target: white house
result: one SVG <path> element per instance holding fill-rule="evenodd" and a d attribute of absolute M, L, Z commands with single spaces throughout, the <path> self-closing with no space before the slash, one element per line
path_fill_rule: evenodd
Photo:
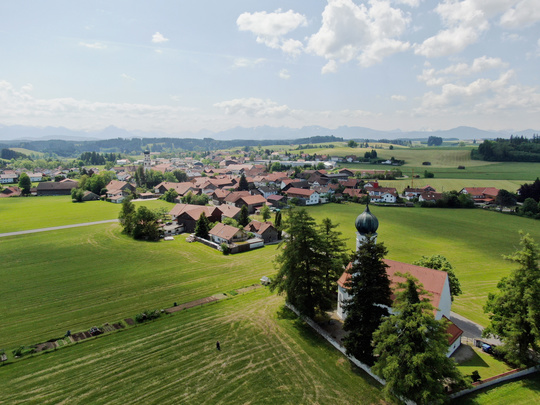
<path fill-rule="evenodd" d="M 429 298 L 435 309 L 434 313 L 435 319 L 439 320 L 445 316 L 449 321 L 452 303 L 451 299 L 449 279 L 447 272 L 427 268 L 410 264 L 384 259 L 384 261 L 387 266 L 387 273 L 393 287 L 398 283 L 406 281 L 403 277 L 395 275 L 409 273 L 418 280 L 429 294 Z M 358 250 L 367 239 L 366 235 L 371 234 L 377 236 L 378 222 L 377 218 L 370 211 L 368 206 L 365 211 L 357 217 L 355 224 L 357 231 L 356 245 Z M 345 319 L 347 315 L 343 305 L 351 297 L 348 292 L 347 283 L 353 275 L 345 271 L 338 281 L 338 291 L 337 314 L 341 319 Z M 447 330 L 449 334 L 449 348 L 447 354 L 449 357 L 460 345 L 463 331 L 451 322 Z M 390 313 L 392 313 L 392 308 L 388 308 Z M 349 270 L 352 265 L 352 262 L 347 269 Z"/>
<path fill-rule="evenodd" d="M 288 199 L 294 198 L 298 198 L 306 203 L 304 205 L 312 205 L 319 204 L 320 200 L 320 194 L 314 190 L 310 190 L 292 187 L 286 192 Z"/>

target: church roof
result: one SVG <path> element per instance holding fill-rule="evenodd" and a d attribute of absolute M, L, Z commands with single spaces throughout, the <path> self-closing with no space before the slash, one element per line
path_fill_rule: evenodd
<path fill-rule="evenodd" d="M 387 266 L 387 273 L 391 282 L 391 287 L 395 288 L 399 282 L 406 282 L 405 278 L 396 275 L 396 273 L 406 274 L 407 272 L 417 279 L 424 286 L 422 287 L 432 295 L 428 297 L 435 308 L 439 307 L 441 297 L 447 277 L 447 273 L 443 271 L 431 269 L 406 263 L 399 262 L 387 259 L 382 259 Z M 346 289 L 345 285 L 351 276 L 346 270 L 338 281 L 338 285 Z M 351 265 L 349 263 L 348 269 Z M 395 296 L 392 297 L 394 300 Z"/>

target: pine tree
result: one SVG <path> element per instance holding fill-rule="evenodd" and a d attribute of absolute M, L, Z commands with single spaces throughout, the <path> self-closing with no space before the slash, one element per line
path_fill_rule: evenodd
<path fill-rule="evenodd" d="M 282 216 L 281 211 L 278 211 L 275 216 L 274 225 L 278 233 L 278 240 L 281 240 L 282 238 Z"/>
<path fill-rule="evenodd" d="M 196 236 L 204 239 L 208 239 L 209 237 L 210 224 L 209 221 L 204 212 L 202 212 L 199 218 L 196 223 L 195 230 L 195 234 Z"/>
<path fill-rule="evenodd" d="M 240 212 L 238 219 L 238 221 L 239 225 L 244 226 L 244 227 L 248 225 L 250 221 L 250 218 L 249 218 L 247 205 L 243 205 Z"/>
<path fill-rule="evenodd" d="M 332 295 L 335 293 L 337 284 L 336 283 L 343 271 L 345 266 L 349 260 L 349 256 L 346 252 L 346 245 L 345 240 L 341 237 L 341 233 L 335 230 L 339 224 L 333 224 L 330 218 L 324 218 L 319 228 L 319 232 L 322 241 L 321 246 L 321 254 L 325 264 L 323 265 L 325 282 L 325 290 L 327 295 Z"/>
<path fill-rule="evenodd" d="M 522 249 L 504 258 L 518 263 L 520 267 L 512 272 L 509 276 L 502 279 L 497 285 L 499 292 L 489 294 L 484 311 L 489 313 L 490 323 L 484 331 L 485 336 L 493 335 L 499 337 L 505 345 L 498 348 L 509 362 L 516 365 L 527 365 L 531 363 L 530 350 L 539 353 L 540 329 L 540 270 L 538 262 L 540 258 L 540 251 L 538 246 L 531 237 L 520 232 Z"/>
<path fill-rule="evenodd" d="M 433 313 L 434 309 L 428 298 L 420 298 L 420 294 L 427 295 L 426 291 L 409 276 L 406 283 L 400 285 L 401 290 L 397 295 L 393 307 L 394 315 L 387 316 L 373 336 L 375 348 L 374 352 L 378 357 L 376 362 L 372 369 L 375 373 L 386 380 L 384 391 L 387 396 L 394 395 L 411 400 L 419 404 L 435 404 L 447 402 L 448 398 L 445 389 L 445 385 L 449 385 L 453 389 L 461 389 L 470 385 L 456 367 L 454 359 L 448 358 L 446 354 L 448 350 L 448 336 L 447 332 L 448 322 L 444 318 L 439 321 L 435 320 Z"/>
<path fill-rule="evenodd" d="M 240 177 L 238 189 L 238 191 L 247 191 L 249 190 L 249 186 L 246 178 L 243 172 Z"/>
<path fill-rule="evenodd" d="M 280 253 L 275 260 L 278 265 L 278 273 L 271 289 L 287 295 L 287 301 L 292 304 L 305 316 L 312 317 L 319 311 L 327 309 L 330 303 L 324 292 L 324 275 L 321 266 L 322 262 L 320 253 L 321 241 L 314 219 L 309 215 L 305 209 L 299 209 L 290 211 L 287 219 L 285 230 L 288 236 L 280 245 Z"/>
<path fill-rule="evenodd" d="M 384 263 L 383 259 L 387 252 L 386 247 L 381 243 L 377 245 L 375 236 L 369 234 L 366 240 L 352 257 L 352 265 L 346 270 L 351 276 L 346 285 L 351 298 L 344 303 L 344 308 L 347 314 L 344 324 L 344 329 L 350 332 L 344 341 L 347 352 L 366 364 L 373 364 L 374 360 L 372 344 L 373 334 L 382 322 L 382 317 L 387 316 L 389 312 L 387 308 L 392 305 L 390 282 L 386 270 L 388 266 Z"/>

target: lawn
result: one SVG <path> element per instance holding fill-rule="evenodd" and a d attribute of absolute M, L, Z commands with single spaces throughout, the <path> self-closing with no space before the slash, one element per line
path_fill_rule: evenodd
<path fill-rule="evenodd" d="M 476 209 L 464 210 L 417 208 L 381 207 L 372 206 L 371 210 L 379 220 L 378 241 L 384 242 L 389 251 L 386 258 L 411 263 L 424 255 L 429 256 L 436 254 L 444 255 L 452 264 L 461 283 L 463 294 L 454 301 L 453 310 L 466 317 L 483 325 L 487 325 L 488 319 L 482 309 L 489 292 L 495 291 L 498 281 L 516 267 L 513 263 L 503 259 L 502 255 L 512 253 L 519 245 L 519 229 L 529 233 L 540 244 L 540 227 L 538 221 L 530 219 Z M 340 223 L 339 229 L 347 240 L 348 246 L 352 251 L 355 247 L 355 233 L 354 222 L 357 216 L 364 210 L 364 205 L 352 204 L 332 204 L 310 207 L 309 211 L 319 222 L 326 217 L 330 217 L 334 223 Z"/>
<path fill-rule="evenodd" d="M 536 374 L 530 377 L 484 389 L 463 397 L 458 398 L 452 403 L 467 405 L 509 405 L 507 404 L 517 405 L 536 404 L 540 403 L 540 375 Z"/>
<path fill-rule="evenodd" d="M 106 403 L 110 404 L 143 403 L 166 403 L 206 404 L 213 403 L 312 404 L 383 403 L 380 385 L 350 364 L 343 356 L 290 313 L 282 308 L 283 298 L 261 289 L 220 302 L 184 311 L 153 323 L 126 330 L 8 365 L 0 368 L 0 379 L 3 383 L 1 400 L 7 403 Z M 219 339 L 222 351 L 217 351 L 215 343 Z"/>
<path fill-rule="evenodd" d="M 224 256 L 219 252 L 198 243 L 187 244 L 184 236 L 177 236 L 174 241 L 146 242 L 136 241 L 122 234 L 120 226 L 114 223 L 0 238 L 0 254 L 3 264 L 0 268 L 0 312 L 3 316 L 0 331 L 0 348 L 9 348 L 36 343 L 64 335 L 67 330 L 83 330 L 100 323 L 111 321 L 149 309 L 170 307 L 174 302 L 183 303 L 256 283 L 262 276 L 274 272 L 272 261 L 276 251 L 276 245 L 237 255 Z"/>
<path fill-rule="evenodd" d="M 468 360 L 460 364 L 458 368 L 463 375 L 471 375 L 475 370 L 478 371 L 482 380 L 510 371 L 512 368 L 507 365 L 493 356 L 484 352 L 480 348 L 463 345 L 465 346 L 459 350 L 467 349 L 473 351 L 473 356 Z"/>
<path fill-rule="evenodd" d="M 0 198 L 0 214 L 2 219 L 0 223 L 0 233 L 4 233 L 39 228 L 98 221 L 118 218 L 121 205 L 103 201 L 92 201 L 81 203 L 72 203 L 70 196 L 46 196 L 48 197 L 6 198 Z M 135 202 L 136 205 L 145 205 L 151 208 L 165 207 L 169 211 L 174 205 L 161 200 L 151 200 L 149 201 Z"/>

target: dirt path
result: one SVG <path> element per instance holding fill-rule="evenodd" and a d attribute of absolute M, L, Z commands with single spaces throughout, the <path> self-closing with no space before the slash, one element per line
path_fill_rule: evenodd
<path fill-rule="evenodd" d="M 107 220 L 92 222 L 83 223 L 67 225 L 52 227 L 27 230 L 12 232 L 4 233 L 0 233 L 0 237 L 14 236 L 27 234 L 43 232 L 57 230 L 87 226 L 101 224 L 109 223 L 118 222 L 118 219 L 113 219 L 111 220 Z"/>

